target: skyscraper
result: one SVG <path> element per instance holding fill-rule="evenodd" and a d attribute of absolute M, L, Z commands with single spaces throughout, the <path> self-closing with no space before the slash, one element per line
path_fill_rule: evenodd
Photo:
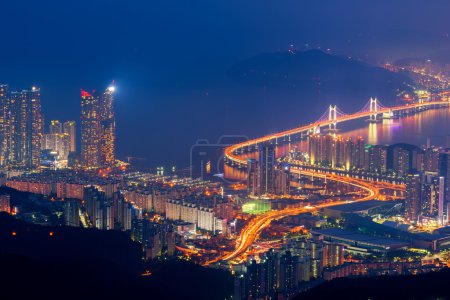
<path fill-rule="evenodd" d="M 0 165 L 5 165 L 8 153 L 7 148 L 8 133 L 9 127 L 8 123 L 9 121 L 7 117 L 8 107 L 9 102 L 8 95 L 8 85 L 4 84 L 0 84 Z"/>
<path fill-rule="evenodd" d="M 274 193 L 278 195 L 285 195 L 290 193 L 290 168 L 289 164 L 279 164 L 275 170 L 274 173 Z"/>
<path fill-rule="evenodd" d="M 62 133 L 50 133 L 48 134 L 44 134 L 44 136 L 42 144 L 42 150 L 49 150 L 57 152 L 59 159 L 66 160 L 68 159 L 68 157 L 70 150 L 70 138 L 68 134 Z"/>
<path fill-rule="evenodd" d="M 43 134 L 43 118 L 41 109 L 40 88 L 34 87 L 29 90 L 16 91 L 9 93 L 6 85 L 0 85 L 0 99 L 1 107 L 0 111 L 1 125 L 0 131 L 2 148 L 0 156 L 1 164 L 5 166 L 9 166 L 31 168 L 37 168 L 40 164 L 41 146 L 41 142 Z"/>
<path fill-rule="evenodd" d="M 427 148 L 425 151 L 424 156 L 424 171 L 431 172 L 436 172 L 438 171 L 439 157 L 439 152 L 435 149 L 431 148 Z"/>
<path fill-rule="evenodd" d="M 100 164 L 103 166 L 109 166 L 114 165 L 115 161 L 115 122 L 114 103 L 114 99 L 113 94 L 116 89 L 112 86 L 106 89 L 100 98 L 100 116 L 101 120 L 100 147 Z"/>
<path fill-rule="evenodd" d="M 438 198 L 438 220 L 439 224 L 443 225 L 444 223 L 444 202 L 445 182 L 445 178 L 441 176 L 439 178 L 438 193 L 439 191 Z"/>
<path fill-rule="evenodd" d="M 247 182 L 248 193 L 254 196 L 260 195 L 261 193 L 260 184 L 260 180 L 259 163 L 257 160 L 253 159 L 248 159 L 248 163 Z"/>
<path fill-rule="evenodd" d="M 275 180 L 274 172 L 276 160 L 275 155 L 275 147 L 270 144 L 262 145 L 259 151 L 259 163 L 260 179 L 261 181 L 260 186 L 262 194 L 274 194 L 274 178 Z"/>
<path fill-rule="evenodd" d="M 70 146 L 70 152 L 75 152 L 76 150 L 76 125 L 75 121 L 65 121 L 63 125 L 63 133 L 68 135 L 69 136 Z"/>
<path fill-rule="evenodd" d="M 421 216 L 435 218 L 440 224 L 444 224 L 443 214 L 444 208 L 444 177 L 438 177 L 436 172 L 426 172 L 422 178 L 422 187 L 421 210 Z"/>
<path fill-rule="evenodd" d="M 354 148 L 353 163 L 352 165 L 358 169 L 363 169 L 365 166 L 365 142 L 363 138 L 359 137 L 355 140 L 354 144 Z"/>
<path fill-rule="evenodd" d="M 83 167 L 88 168 L 96 168 L 100 166 L 100 125 L 99 98 L 83 90 L 81 92 L 81 121 L 82 125 L 81 146 L 81 158 Z"/>
<path fill-rule="evenodd" d="M 333 158 L 334 156 L 334 160 L 332 163 L 332 167 L 338 167 L 340 168 L 345 167 L 345 140 L 341 137 L 343 136 L 337 136 L 333 144 L 334 149 L 334 153 Z"/>
<path fill-rule="evenodd" d="M 450 149 L 446 149 L 441 151 L 440 151 L 439 155 L 438 164 L 438 168 L 439 176 L 443 176 L 445 178 L 444 199 L 446 203 L 450 203 L 450 194 L 449 190 L 450 186 Z"/>
<path fill-rule="evenodd" d="M 422 185 L 421 177 L 419 173 L 409 173 L 406 177 L 406 187 L 405 210 L 405 218 L 411 222 L 416 223 L 418 219 L 421 209 L 421 193 Z"/>
<path fill-rule="evenodd" d="M 376 173 L 382 174 L 386 173 L 387 167 L 387 148 L 386 146 L 374 145 L 376 146 L 372 146 L 369 148 L 368 167 L 369 171 L 374 172 L 378 172 Z"/>
<path fill-rule="evenodd" d="M 27 128 L 26 143 L 30 147 L 26 147 L 25 166 L 34 168 L 40 166 L 41 142 L 43 134 L 43 119 L 40 95 L 40 89 L 32 86 L 32 89 L 27 91 L 22 91 L 23 95 L 24 94 L 27 107 L 32 110 L 28 112 L 26 119 Z"/>
<path fill-rule="evenodd" d="M 80 205 L 78 200 L 76 199 L 66 199 L 64 203 L 64 223 L 66 226 L 79 227 L 80 225 L 80 220 L 79 213 Z"/>
<path fill-rule="evenodd" d="M 57 120 L 52 120 L 50 124 L 49 129 L 50 134 L 61 134 L 62 132 L 62 124 Z"/>
<path fill-rule="evenodd" d="M 341 265 L 344 263 L 344 246 L 340 244 L 336 243 L 328 242 L 324 242 L 323 245 L 323 264 L 322 262 L 323 267 L 333 267 Z"/>
<path fill-rule="evenodd" d="M 115 126 L 114 99 L 113 95 L 114 91 L 114 87 L 108 87 L 102 95 L 98 96 L 82 90 L 81 93 L 82 102 L 81 100 L 82 113 L 81 117 L 82 121 L 81 154 L 82 163 L 85 168 L 96 168 L 114 165 L 115 159 Z"/>
<path fill-rule="evenodd" d="M 310 164 L 315 165 L 313 164 L 318 164 L 321 160 L 321 136 L 318 134 L 314 134 L 309 137 L 309 152 Z"/>
<path fill-rule="evenodd" d="M 399 176 L 403 176 L 407 175 L 407 174 L 410 169 L 410 152 L 407 150 L 400 147 L 395 147 L 393 151 L 393 169 L 396 173 Z"/>

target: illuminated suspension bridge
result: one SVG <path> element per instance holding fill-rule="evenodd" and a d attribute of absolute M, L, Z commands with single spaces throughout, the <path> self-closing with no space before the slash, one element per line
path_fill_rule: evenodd
<path fill-rule="evenodd" d="M 300 135 L 300 136 L 320 133 L 322 128 L 330 130 L 336 130 L 339 123 L 364 118 L 371 122 L 376 122 L 382 117 L 391 117 L 396 114 L 407 113 L 414 113 L 427 108 L 433 108 L 437 107 L 448 106 L 449 102 L 438 101 L 418 103 L 391 107 L 387 107 L 383 105 L 375 98 L 370 98 L 363 108 L 357 112 L 352 114 L 347 114 L 335 105 L 330 105 L 323 115 L 316 121 L 310 124 L 277 133 L 272 134 L 231 146 L 225 149 L 225 154 L 226 162 L 233 166 L 242 167 L 247 165 L 247 160 L 239 156 L 246 149 L 257 146 L 259 144 L 276 141 L 281 138 L 287 138 L 291 141 L 291 136 Z"/>

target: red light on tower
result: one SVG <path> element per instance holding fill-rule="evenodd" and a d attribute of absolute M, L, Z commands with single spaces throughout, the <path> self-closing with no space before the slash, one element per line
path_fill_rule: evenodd
<path fill-rule="evenodd" d="M 87 97 L 92 97 L 92 95 L 88 92 L 81 89 L 81 97 L 84 97 L 82 98 Z"/>

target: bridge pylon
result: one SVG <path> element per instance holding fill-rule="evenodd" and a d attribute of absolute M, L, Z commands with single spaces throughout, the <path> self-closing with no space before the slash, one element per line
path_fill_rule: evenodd
<path fill-rule="evenodd" d="M 370 98 L 370 121 L 375 122 L 377 121 L 377 113 L 378 109 L 377 102 L 377 98 Z"/>
<path fill-rule="evenodd" d="M 381 110 L 384 108 L 379 102 L 377 98 L 370 98 L 369 101 L 368 105 L 365 106 L 369 113 L 369 117 L 368 121 L 371 122 L 377 122 L 380 120 L 377 118 L 380 113 L 380 109 Z"/>
<path fill-rule="evenodd" d="M 328 111 L 328 121 L 330 121 L 329 126 L 329 131 L 336 131 L 337 129 L 337 106 L 335 105 L 330 105 Z"/>

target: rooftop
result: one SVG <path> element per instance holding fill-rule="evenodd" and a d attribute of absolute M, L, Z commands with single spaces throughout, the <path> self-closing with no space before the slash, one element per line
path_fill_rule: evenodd
<path fill-rule="evenodd" d="M 384 206 L 389 205 L 395 205 L 394 201 L 369 200 L 369 201 L 351 203 L 338 205 L 330 207 L 328 207 L 328 209 L 341 211 L 344 212 L 353 212 L 364 211 L 372 208 Z"/>
<path fill-rule="evenodd" d="M 393 239 L 380 238 L 367 235 L 356 232 L 341 229 L 337 228 L 329 228 L 327 229 L 315 230 L 312 232 L 335 238 L 352 242 L 362 243 L 375 246 L 380 246 L 384 248 L 399 248 L 404 247 L 409 245 L 409 243 L 404 241 Z"/>

